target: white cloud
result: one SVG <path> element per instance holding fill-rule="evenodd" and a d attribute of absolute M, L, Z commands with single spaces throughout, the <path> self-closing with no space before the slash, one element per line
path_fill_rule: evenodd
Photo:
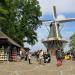
<path fill-rule="evenodd" d="M 74 9 L 75 5 L 75 0 L 38 0 L 40 4 L 42 13 L 43 13 L 43 15 L 47 13 L 48 14 L 52 14 L 52 6 L 55 5 L 57 9 L 57 13 L 75 13 L 75 7 Z"/>
<path fill-rule="evenodd" d="M 38 40 L 39 41 L 47 39 L 50 27 L 49 29 L 49 27 L 50 23 L 48 22 L 45 23 L 45 21 L 42 26 L 41 25 L 41 29 L 40 26 L 37 30 L 37 32 L 38 36 L 37 34 Z"/>
<path fill-rule="evenodd" d="M 57 18 L 57 20 L 64 20 L 65 18 L 66 17 L 62 15 L 58 15 Z"/>
<path fill-rule="evenodd" d="M 32 50 L 33 52 L 38 50 L 42 50 L 41 49 L 45 51 L 47 50 L 43 43 L 39 42 L 38 42 L 31 48 L 31 52 Z"/>
<path fill-rule="evenodd" d="M 31 45 L 29 45 L 26 41 L 24 44 L 24 47 L 30 48 L 31 50 Z"/>
<path fill-rule="evenodd" d="M 72 31 L 62 31 L 62 35 L 65 40 L 69 41 L 70 38 L 74 32 Z"/>

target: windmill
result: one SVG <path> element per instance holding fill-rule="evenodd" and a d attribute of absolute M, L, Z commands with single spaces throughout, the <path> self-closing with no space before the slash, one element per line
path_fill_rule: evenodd
<path fill-rule="evenodd" d="M 49 50 L 51 54 L 52 52 L 53 56 L 55 54 L 55 50 L 59 48 L 63 49 L 64 44 L 68 42 L 65 40 L 64 41 L 61 35 L 60 30 L 61 29 L 59 29 L 61 24 L 59 23 L 72 22 L 70 21 L 75 21 L 75 18 L 71 18 L 62 20 L 58 20 L 57 17 L 56 8 L 57 7 L 53 6 L 53 19 L 55 20 L 51 21 L 49 22 L 51 22 L 50 26 L 50 30 L 49 35 L 47 39 L 48 40 L 43 41 L 43 42 L 46 46 L 48 50 L 48 52 Z"/>

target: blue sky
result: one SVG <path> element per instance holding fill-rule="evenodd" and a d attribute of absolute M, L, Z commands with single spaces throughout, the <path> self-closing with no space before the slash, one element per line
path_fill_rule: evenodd
<path fill-rule="evenodd" d="M 53 20 L 52 11 L 53 13 L 52 8 L 54 4 L 56 7 L 58 19 L 71 18 L 75 18 L 75 0 L 38 0 L 40 4 L 42 13 L 41 19 L 46 20 Z M 40 29 L 39 27 L 37 30 L 38 38 L 39 42 L 37 42 L 32 48 L 31 46 L 32 51 L 34 51 L 40 49 L 46 50 L 46 49 L 41 42 L 41 40 L 46 39 L 47 39 L 48 33 L 47 27 L 48 28 L 50 27 L 48 27 L 50 23 L 51 22 L 47 22 L 43 23 L 43 24 Z M 60 26 L 62 27 L 63 25 L 62 31 L 61 29 L 61 33 L 63 37 L 63 38 L 69 41 L 70 36 L 75 32 L 75 22 L 67 22 L 69 23 L 65 23 Z M 68 47 L 65 48 L 70 49 Z"/>

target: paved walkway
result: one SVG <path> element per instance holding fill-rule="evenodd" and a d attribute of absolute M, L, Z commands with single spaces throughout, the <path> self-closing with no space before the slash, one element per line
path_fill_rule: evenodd
<path fill-rule="evenodd" d="M 69 61 L 63 61 L 63 65 L 59 67 L 57 67 L 55 62 L 54 61 L 56 60 L 52 60 L 52 62 L 48 64 L 41 65 L 37 63 L 34 61 L 33 64 L 27 64 L 29 63 L 24 61 L 20 62 L 13 62 L 7 63 L 9 62 L 1 63 L 0 64 L 0 75 L 75 75 L 75 61 L 67 60 Z"/>

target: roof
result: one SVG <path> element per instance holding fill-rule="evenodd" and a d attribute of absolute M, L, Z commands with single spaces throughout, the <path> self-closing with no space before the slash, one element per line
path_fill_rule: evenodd
<path fill-rule="evenodd" d="M 13 40 L 4 33 L 1 31 L 0 32 L 0 39 L 7 39 L 9 43 L 11 43 L 13 45 L 18 46 L 16 47 L 21 47 L 21 45 L 20 45 Z"/>
<path fill-rule="evenodd" d="M 63 41 L 61 42 L 65 43 L 69 42 L 59 37 L 58 38 L 54 37 L 50 38 L 46 39 L 48 40 L 42 41 L 45 42 L 56 41 Z"/>

